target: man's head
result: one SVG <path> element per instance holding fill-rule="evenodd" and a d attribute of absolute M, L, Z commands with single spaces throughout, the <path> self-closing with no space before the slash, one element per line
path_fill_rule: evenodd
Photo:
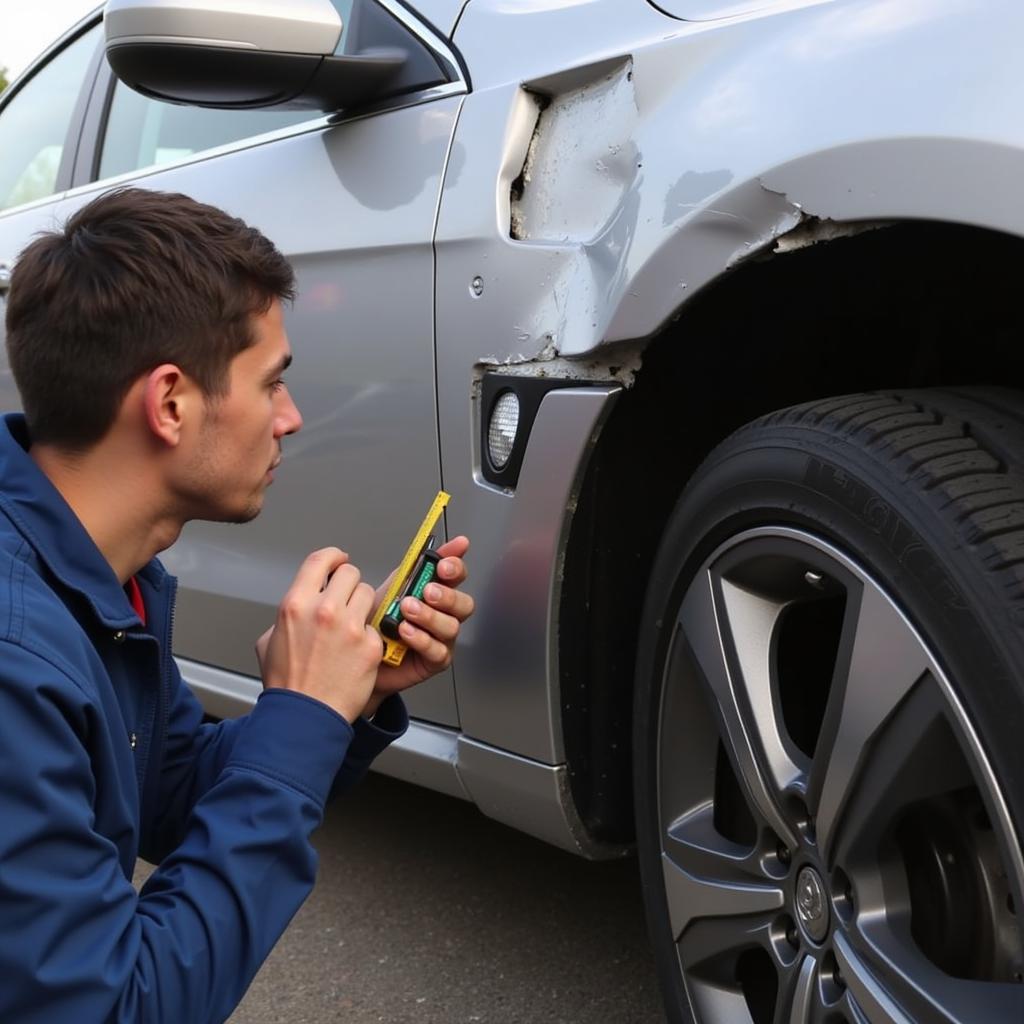
<path fill-rule="evenodd" d="M 267 313 L 275 300 L 293 298 L 294 275 L 285 257 L 257 230 L 218 209 L 177 194 L 123 188 L 102 195 L 77 211 L 61 230 L 41 234 L 21 254 L 13 271 L 6 314 L 7 349 L 33 441 L 76 453 L 87 449 L 104 437 L 132 383 L 161 363 L 176 364 L 213 401 L 226 395 L 231 360 L 254 342 L 254 318 Z"/>

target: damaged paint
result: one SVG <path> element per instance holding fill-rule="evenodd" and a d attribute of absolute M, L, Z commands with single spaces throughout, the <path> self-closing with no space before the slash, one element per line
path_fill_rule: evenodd
<path fill-rule="evenodd" d="M 573 241 L 583 244 L 599 236 L 614 216 L 638 176 L 641 160 L 634 140 L 639 117 L 633 85 L 632 61 L 627 60 L 600 78 L 538 102 L 538 116 L 522 170 L 511 189 L 511 238 L 527 241 Z"/>
<path fill-rule="evenodd" d="M 773 198 L 777 206 L 781 203 L 779 219 L 759 238 L 744 246 L 745 252 L 738 252 L 729 266 L 744 258 L 746 252 L 757 258 L 765 258 L 799 251 L 821 243 L 851 237 L 890 226 L 897 222 L 889 220 L 842 221 L 808 212 L 802 203 L 792 200 L 787 193 L 770 187 L 762 179 L 758 182 L 763 191 Z"/>
<path fill-rule="evenodd" d="M 898 222 L 889 220 L 845 222 L 809 215 L 805 215 L 802 221 L 794 228 L 775 239 L 771 254 L 783 254 L 798 251 L 823 242 L 852 237 L 868 232 L 891 226 Z"/>
<path fill-rule="evenodd" d="M 501 359 L 491 356 L 482 357 L 475 366 L 474 379 L 474 393 L 476 395 L 480 380 L 485 373 L 499 371 L 505 375 L 586 382 L 616 383 L 627 389 L 632 387 L 641 368 L 643 351 L 647 343 L 639 341 L 605 346 L 593 353 L 590 358 L 567 358 L 558 354 L 553 338 L 548 337 L 546 344 L 537 354 L 531 356 L 514 354 Z"/>
<path fill-rule="evenodd" d="M 758 181 L 765 203 L 759 213 L 759 229 L 755 232 L 737 248 L 726 262 L 726 268 L 731 269 L 741 262 L 760 253 L 775 243 L 777 239 L 799 228 L 806 216 L 801 204 L 791 201 L 787 195 L 767 187 L 763 182 Z"/>

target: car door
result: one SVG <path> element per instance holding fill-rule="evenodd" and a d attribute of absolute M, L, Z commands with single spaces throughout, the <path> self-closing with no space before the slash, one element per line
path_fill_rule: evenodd
<path fill-rule="evenodd" d="M 382 104 L 371 115 L 322 117 L 293 112 L 217 111 L 168 104 L 133 94 L 103 64 L 91 97 L 74 171 L 77 187 L 62 202 L 62 216 L 108 187 L 129 185 L 184 193 L 227 210 L 263 231 L 294 264 L 299 295 L 285 319 L 296 358 L 286 378 L 306 423 L 301 433 L 284 441 L 284 461 L 260 518 L 245 526 L 192 522 L 163 558 L 180 583 L 174 647 L 186 678 L 196 685 L 213 713 L 235 712 L 259 692 L 253 642 L 272 621 L 277 604 L 302 559 L 314 548 L 338 544 L 371 581 L 381 581 L 398 561 L 440 483 L 434 358 L 432 232 L 448 148 L 464 86 L 459 82 Z M 458 724 L 450 672 L 410 695 L 411 713 L 439 724 Z M 402 19 L 434 48 L 445 43 L 405 13 Z"/>

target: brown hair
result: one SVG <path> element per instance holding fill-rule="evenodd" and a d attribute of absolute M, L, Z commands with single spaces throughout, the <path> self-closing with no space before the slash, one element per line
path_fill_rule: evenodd
<path fill-rule="evenodd" d="M 261 232 L 216 208 L 179 194 L 124 188 L 105 193 L 78 210 L 59 231 L 41 233 L 20 255 L 12 274 L 6 314 L 7 350 L 33 440 L 80 452 L 100 440 L 112 424 L 124 395 L 136 379 L 164 361 L 180 366 L 213 399 L 226 393 L 230 361 L 253 343 L 252 318 L 267 311 L 275 299 L 292 300 L 295 276 L 287 260 Z"/>

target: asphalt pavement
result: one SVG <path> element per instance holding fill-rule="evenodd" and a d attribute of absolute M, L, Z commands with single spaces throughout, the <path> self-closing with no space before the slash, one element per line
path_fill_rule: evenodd
<path fill-rule="evenodd" d="M 645 933 L 636 860 L 589 863 L 485 818 L 470 804 L 372 774 L 358 789 L 333 805 L 315 840 L 321 859 L 317 886 L 257 976 L 230 1024 L 571 1024 L 660 1024 L 664 1021 Z"/>

